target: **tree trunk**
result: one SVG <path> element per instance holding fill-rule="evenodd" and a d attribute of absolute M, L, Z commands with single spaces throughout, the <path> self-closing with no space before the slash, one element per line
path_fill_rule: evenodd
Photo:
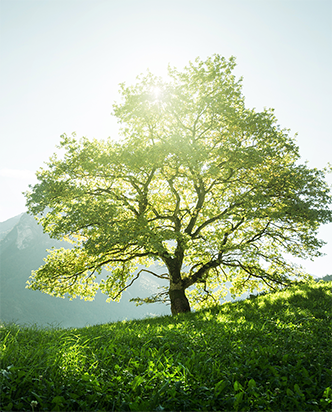
<path fill-rule="evenodd" d="M 190 305 L 188 300 L 185 294 L 185 289 L 181 275 L 181 270 L 183 259 L 183 249 L 181 249 L 181 245 L 179 241 L 176 250 L 176 258 L 172 258 L 164 259 L 169 272 L 170 278 L 169 296 L 171 303 L 171 310 L 173 316 L 180 313 L 190 312 Z"/>
<path fill-rule="evenodd" d="M 171 303 L 171 309 L 172 315 L 175 315 L 181 313 L 189 312 L 191 311 L 189 302 L 185 294 L 185 290 L 181 287 L 175 287 L 178 285 L 171 285 L 171 286 L 169 290 L 169 295 Z"/>

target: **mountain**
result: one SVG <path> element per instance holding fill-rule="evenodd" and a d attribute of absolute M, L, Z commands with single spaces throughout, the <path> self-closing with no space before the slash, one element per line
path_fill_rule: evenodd
<path fill-rule="evenodd" d="M 316 278 L 315 280 L 316 282 L 320 281 L 324 281 L 327 282 L 332 281 L 332 275 L 327 275 L 325 276 L 320 278 Z"/>
<path fill-rule="evenodd" d="M 9 219 L 3 222 L 0 222 L 0 240 L 2 240 L 12 229 L 19 221 L 23 213 L 19 215 Z"/>
<path fill-rule="evenodd" d="M 142 273 L 137 281 L 124 293 L 120 302 L 106 302 L 107 296 L 98 291 L 94 301 L 88 302 L 78 299 L 71 300 L 53 297 L 38 291 L 34 291 L 24 288 L 32 270 L 36 270 L 43 264 L 43 260 L 47 255 L 46 249 L 62 247 L 66 247 L 66 243 L 51 239 L 47 234 L 43 233 L 42 227 L 38 225 L 34 218 L 26 213 L 0 223 L 0 318 L 2 322 L 14 322 L 18 324 L 36 324 L 42 326 L 49 324 L 58 325 L 65 328 L 70 327 L 80 327 L 127 319 L 135 319 L 166 314 L 170 314 L 170 308 L 162 304 L 150 304 L 137 307 L 134 303 L 128 300 L 133 297 L 146 297 L 156 292 L 158 287 L 165 283 L 149 274 Z"/>

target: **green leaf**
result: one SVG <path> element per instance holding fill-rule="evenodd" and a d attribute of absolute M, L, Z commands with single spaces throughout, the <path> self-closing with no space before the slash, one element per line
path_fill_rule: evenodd
<path fill-rule="evenodd" d="M 234 389 L 236 392 L 242 390 L 243 388 L 241 384 L 237 381 L 235 381 L 234 384 Z"/>
<path fill-rule="evenodd" d="M 224 380 L 220 380 L 216 385 L 214 391 L 216 396 L 217 396 L 224 390 L 227 385 L 227 384 Z"/>
<path fill-rule="evenodd" d="M 254 379 L 250 379 L 248 383 L 248 388 L 252 389 L 252 388 L 256 387 L 256 383 Z"/>
<path fill-rule="evenodd" d="M 65 402 L 65 398 L 62 396 L 56 396 L 52 399 L 52 403 L 55 403 L 57 405 L 61 405 Z"/>

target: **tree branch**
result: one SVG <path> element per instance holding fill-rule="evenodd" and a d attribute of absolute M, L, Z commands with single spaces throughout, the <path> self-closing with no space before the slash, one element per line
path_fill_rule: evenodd
<path fill-rule="evenodd" d="M 189 222 L 187 227 L 184 232 L 191 236 L 193 228 L 197 220 L 199 212 L 203 206 L 205 198 L 206 193 L 204 189 L 204 185 L 202 179 L 200 179 L 199 186 L 195 186 L 195 190 L 197 194 L 197 200 L 196 205 L 192 214 L 192 216 Z"/>

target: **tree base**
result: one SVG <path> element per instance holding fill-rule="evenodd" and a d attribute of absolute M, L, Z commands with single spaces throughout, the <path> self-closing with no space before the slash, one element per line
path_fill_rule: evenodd
<path fill-rule="evenodd" d="M 176 314 L 189 312 L 191 311 L 189 302 L 187 298 L 183 289 L 177 289 L 173 290 L 169 290 L 169 294 L 171 302 L 171 309 L 172 315 L 176 315 Z"/>

